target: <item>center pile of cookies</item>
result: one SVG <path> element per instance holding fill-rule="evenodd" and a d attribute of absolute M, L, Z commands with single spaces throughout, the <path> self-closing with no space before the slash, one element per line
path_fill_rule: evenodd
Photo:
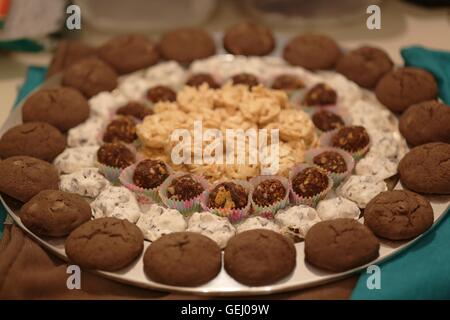
<path fill-rule="evenodd" d="M 433 223 L 433 211 L 428 200 L 417 193 L 450 194 L 450 108 L 436 101 L 437 87 L 433 76 L 424 70 L 409 68 L 395 68 L 383 49 L 364 47 L 343 54 L 335 41 L 324 35 L 305 34 L 293 38 L 286 44 L 282 58 L 267 56 L 275 47 L 275 39 L 268 28 L 252 23 L 242 23 L 226 31 L 223 47 L 232 55 L 217 55 L 213 39 L 206 31 L 195 28 L 183 28 L 168 32 L 160 40 L 158 46 L 145 37 L 137 35 L 118 36 L 94 51 L 86 50 L 86 56 L 66 68 L 61 87 L 40 89 L 27 98 L 22 107 L 22 124 L 9 129 L 0 139 L 0 191 L 24 203 L 19 213 L 22 223 L 40 237 L 65 237 L 66 254 L 71 261 L 85 268 L 114 271 L 129 267 L 143 252 L 145 239 L 151 242 L 143 257 L 145 273 L 151 281 L 178 286 L 199 286 L 215 278 L 222 268 L 222 248 L 225 271 L 238 282 L 252 286 L 268 285 L 290 276 L 297 263 L 295 242 L 304 241 L 306 262 L 317 268 L 339 273 L 368 263 L 379 256 L 380 239 L 409 240 L 426 231 Z M 217 129 L 223 133 L 228 129 L 279 129 L 280 142 L 268 141 L 279 148 L 279 169 L 273 172 L 270 151 L 264 164 L 254 164 L 247 161 L 233 164 L 174 163 L 171 156 L 176 143 L 170 139 L 175 129 L 193 130 L 195 121 L 201 121 L 205 129 Z M 387 191 L 398 173 L 405 190 Z M 399 123 L 394 113 L 404 112 Z M 408 152 L 406 141 L 415 148 Z"/>

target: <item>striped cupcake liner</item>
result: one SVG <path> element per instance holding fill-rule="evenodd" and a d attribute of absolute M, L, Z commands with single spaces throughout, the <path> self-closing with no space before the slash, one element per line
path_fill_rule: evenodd
<path fill-rule="evenodd" d="M 286 191 L 285 197 L 281 200 L 276 202 L 269 206 L 263 206 L 256 204 L 253 198 L 253 191 L 251 197 L 251 201 L 253 209 L 255 215 L 258 215 L 268 219 L 273 219 L 277 211 L 284 208 L 289 205 L 290 201 L 289 197 L 291 188 L 290 189 L 290 184 L 288 179 L 284 177 L 280 176 L 268 175 L 264 175 L 262 176 L 258 176 L 251 179 L 250 178 L 250 182 L 253 186 L 254 190 L 261 182 L 274 179 L 280 181 L 284 187 Z"/>

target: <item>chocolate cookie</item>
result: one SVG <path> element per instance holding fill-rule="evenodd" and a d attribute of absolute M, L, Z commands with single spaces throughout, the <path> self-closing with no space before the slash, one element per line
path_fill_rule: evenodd
<path fill-rule="evenodd" d="M 255 188 L 252 194 L 252 199 L 255 204 L 259 206 L 270 206 L 282 200 L 286 197 L 286 189 L 280 181 L 276 179 L 267 179 L 258 184 Z"/>
<path fill-rule="evenodd" d="M 246 85 L 250 88 L 259 84 L 259 81 L 257 77 L 252 74 L 248 73 L 240 73 L 233 76 L 232 77 L 232 82 L 234 85 L 243 84 L 241 85 Z"/>
<path fill-rule="evenodd" d="M 23 122 L 45 122 L 54 126 L 63 132 L 65 132 L 85 121 L 89 116 L 90 109 L 87 101 L 82 94 L 73 88 L 57 87 L 58 88 L 42 89 L 29 96 L 23 105 L 22 110 L 22 118 Z"/>
<path fill-rule="evenodd" d="M 242 209 L 247 205 L 248 201 L 248 195 L 245 189 L 241 185 L 231 182 L 223 182 L 214 187 L 214 189 L 209 193 L 208 202 L 208 207 L 213 208 L 238 209 Z"/>
<path fill-rule="evenodd" d="M 34 158 L 26 156 L 16 156 L 0 161 L 0 191 L 14 198 L 23 202 L 26 202 L 41 191 L 44 190 L 58 190 L 59 175 L 57 169 L 52 165 L 47 162 Z"/>
<path fill-rule="evenodd" d="M 96 58 L 87 58 L 89 59 L 84 59 L 72 65 L 64 71 L 62 82 L 63 85 L 77 89 L 85 96 L 89 98 L 103 91 L 111 91 L 117 87 L 118 81 L 118 75 L 111 67 L 101 60 Z"/>
<path fill-rule="evenodd" d="M 176 101 L 177 97 L 177 95 L 175 91 L 170 88 L 166 86 L 160 85 L 158 85 L 148 89 L 147 94 L 147 99 L 153 103 L 162 102 L 172 102 Z"/>
<path fill-rule="evenodd" d="M 404 67 L 390 72 L 383 76 L 376 86 L 375 93 L 379 101 L 392 111 L 400 113 L 404 111 L 411 105 L 436 98 L 438 93 L 437 83 L 432 74 L 425 70 L 411 67 Z"/>
<path fill-rule="evenodd" d="M 20 213 L 20 217 L 23 224 L 34 233 L 41 236 L 56 237 L 62 237 L 67 235 L 73 230 L 85 222 L 89 221 L 91 217 L 91 209 L 89 203 L 82 197 L 76 194 L 55 190 L 43 190 L 36 195 L 21 208 Z"/>
<path fill-rule="evenodd" d="M 137 139 L 136 129 L 136 125 L 132 117 L 128 116 L 120 116 L 110 122 L 107 126 L 103 136 L 103 142 L 118 142 L 131 143 Z"/>
<path fill-rule="evenodd" d="M 159 56 L 156 46 L 150 39 L 143 35 L 137 34 L 128 34 L 124 35 L 120 35 L 113 38 L 107 42 L 98 49 L 98 56 L 110 65 L 120 74 L 130 73 L 148 67 L 157 63 Z"/>
<path fill-rule="evenodd" d="M 167 192 L 169 198 L 182 201 L 192 199 L 200 195 L 204 190 L 203 186 L 198 182 L 190 175 L 186 174 L 181 176 L 174 179 L 168 187 Z"/>
<path fill-rule="evenodd" d="M 304 35 L 299 35 L 291 39 L 284 48 L 283 55 L 284 59 L 291 64 L 296 66 L 300 66 L 310 70 L 314 70 L 333 69 L 340 57 L 341 52 L 337 43 L 328 36 L 319 34 L 302 34 Z"/>
<path fill-rule="evenodd" d="M 242 22 L 228 29 L 225 34 L 223 41 L 224 48 L 228 52 L 235 55 L 258 56 L 263 56 L 271 53 L 275 46 L 275 39 L 271 30 L 266 26 L 253 22 Z"/>
<path fill-rule="evenodd" d="M 49 124 L 41 122 L 30 122 L 24 124 L 18 125 L 6 131 L 0 139 L 0 157 L 4 159 L 13 156 L 30 156 L 50 162 L 66 148 L 66 139 L 58 129 Z"/>
<path fill-rule="evenodd" d="M 108 271 L 114 271 L 119 270 L 129 265 L 140 255 L 143 250 L 144 237 L 140 229 L 135 225 L 125 220 L 109 217 L 92 220 L 83 224 L 70 233 L 65 243 L 65 252 L 70 260 L 81 267 L 89 269 L 96 269 Z"/>
<path fill-rule="evenodd" d="M 205 83 L 210 87 L 208 88 L 216 89 L 220 87 L 220 86 L 216 81 L 210 74 L 206 73 L 195 73 L 190 76 L 186 82 L 186 85 L 194 87 L 199 87 L 203 84 Z"/>
<path fill-rule="evenodd" d="M 117 109 L 116 114 L 121 115 L 128 116 L 132 116 L 137 119 L 142 120 L 147 116 L 153 114 L 153 110 L 143 104 L 135 101 L 132 101 Z"/>
<path fill-rule="evenodd" d="M 229 275 L 239 282 L 251 286 L 259 286 L 268 285 L 278 281 L 286 277 L 294 270 L 296 263 L 296 250 L 292 241 L 278 233 L 267 229 L 255 229 L 240 233 L 230 239 L 224 253 L 224 266 Z"/>
<path fill-rule="evenodd" d="M 413 238 L 421 234 L 427 230 L 432 226 L 434 218 L 433 214 L 433 210 L 428 200 L 420 195 L 406 190 L 394 190 L 381 193 L 371 200 L 366 207 L 364 211 L 364 224 L 371 229 L 374 234 L 380 237 L 391 240 L 405 240 Z"/>
<path fill-rule="evenodd" d="M 368 228 L 354 219 L 346 218 L 338 218 L 338 219 L 323 221 L 316 224 L 310 228 L 305 238 L 305 260 L 318 268 L 334 272 L 343 272 L 365 264 L 376 259 L 379 255 L 379 249 L 380 245 L 378 240 Z"/>
<path fill-rule="evenodd" d="M 430 143 L 415 147 L 408 152 L 399 163 L 398 170 L 400 177 L 403 186 L 415 192 L 429 194 L 450 194 L 450 144 L 442 143 Z"/>
<path fill-rule="evenodd" d="M 161 237 L 151 244 L 145 252 L 143 260 L 145 274 L 153 281 L 169 285 L 180 286 L 187 286 L 192 287 L 201 285 L 213 279 L 221 271 L 221 251 L 219 246 L 211 239 L 201 234 L 190 232 L 175 232 Z"/>
<path fill-rule="evenodd" d="M 97 152 L 97 160 L 102 164 L 116 168 L 125 168 L 133 164 L 136 160 L 135 156 L 131 150 L 123 144 L 119 142 L 112 143 L 106 143 L 99 148 Z"/>
<path fill-rule="evenodd" d="M 159 160 L 145 159 L 137 164 L 133 176 L 133 182 L 138 186 L 142 188 L 151 189 L 155 188 L 161 185 L 164 181 L 169 175 L 169 171 L 167 165 L 163 162 Z"/>
<path fill-rule="evenodd" d="M 390 71 L 393 67 L 393 62 L 385 51 L 375 47 L 364 46 L 350 51 L 342 56 L 336 67 L 336 71 L 342 74 L 362 87 L 369 89 L 374 88 L 383 75 Z"/>
<path fill-rule="evenodd" d="M 432 142 L 439 142 L 450 143 L 450 106 L 448 106 L 435 100 L 430 100 L 410 106 L 401 116 L 399 122 L 399 129 L 402 134 L 410 145 L 415 146 Z"/>
<path fill-rule="evenodd" d="M 48 70 L 46 76 L 48 78 L 57 73 L 62 71 L 66 68 L 83 59 L 90 57 L 94 57 L 96 53 L 95 49 L 88 45 L 78 41 L 64 40 L 58 41 L 58 46 L 54 54 L 52 59 Z"/>
<path fill-rule="evenodd" d="M 173 30 L 166 33 L 161 37 L 158 47 L 163 58 L 169 60 L 174 60 L 182 64 L 188 64 L 197 59 L 202 59 L 215 54 L 216 50 L 214 40 L 209 33 L 202 29 L 194 27 L 185 27 Z"/>

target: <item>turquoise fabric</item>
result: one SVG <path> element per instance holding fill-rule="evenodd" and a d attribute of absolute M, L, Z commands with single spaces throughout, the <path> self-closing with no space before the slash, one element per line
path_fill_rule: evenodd
<path fill-rule="evenodd" d="M 381 289 L 367 289 L 367 281 L 370 274 L 363 273 L 360 278 L 352 294 L 352 299 L 450 299 L 450 222 L 449 211 L 445 218 L 409 249 L 392 259 L 380 265 L 381 273 Z M 438 81 L 440 98 L 450 105 L 450 53 L 415 46 L 402 49 L 401 53 L 405 61 L 405 65 L 419 67 L 430 71 Z"/>
<path fill-rule="evenodd" d="M 14 107 L 30 92 L 38 86 L 44 82 L 47 70 L 47 68 L 43 67 L 32 66 L 28 68 L 25 82 L 19 90 L 17 98 Z M 0 238 L 2 237 L 3 231 L 3 223 L 6 217 L 6 211 L 2 204 L 0 204 Z"/>

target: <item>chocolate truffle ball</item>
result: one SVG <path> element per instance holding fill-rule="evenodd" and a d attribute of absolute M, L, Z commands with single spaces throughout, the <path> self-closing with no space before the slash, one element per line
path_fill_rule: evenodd
<path fill-rule="evenodd" d="M 343 156 L 337 152 L 331 151 L 326 151 L 316 155 L 313 159 L 313 163 L 327 171 L 335 173 L 343 173 L 347 171 L 347 165 Z"/>
<path fill-rule="evenodd" d="M 235 75 L 231 77 L 233 85 L 237 85 L 240 84 L 249 86 L 250 88 L 259 84 L 259 81 L 257 77 L 249 73 L 240 73 Z"/>
<path fill-rule="evenodd" d="M 269 206 L 274 204 L 279 201 L 283 200 L 286 196 L 286 189 L 280 181 L 276 179 L 268 179 L 263 181 L 256 186 L 252 195 L 252 198 L 255 204 L 259 206 Z"/>
<path fill-rule="evenodd" d="M 135 34 L 130 34 L 126 35 L 120 35 L 113 38 L 107 42 L 98 49 L 98 56 L 110 65 L 120 74 L 130 73 L 150 66 L 158 62 L 159 56 L 156 46 L 150 39 L 143 35 Z"/>
<path fill-rule="evenodd" d="M 232 27 L 226 31 L 223 41 L 224 48 L 228 52 L 235 55 L 258 56 L 263 56 L 272 52 L 275 46 L 275 39 L 271 30 L 265 26 L 254 22 L 242 22 Z"/>
<path fill-rule="evenodd" d="M 136 101 L 132 101 L 117 109 L 116 114 L 118 115 L 131 116 L 137 119 L 142 120 L 147 116 L 153 114 L 153 111 L 148 107 L 143 104 Z"/>
<path fill-rule="evenodd" d="M 97 158 L 99 162 L 105 165 L 110 166 L 116 168 L 126 168 L 132 164 L 136 161 L 135 156 L 132 151 L 123 144 L 118 142 L 113 143 L 106 143 L 100 147 L 97 153 Z"/>
<path fill-rule="evenodd" d="M 291 90 L 295 90 L 303 88 L 305 86 L 303 82 L 298 76 L 290 74 L 279 74 L 273 81 L 272 85 L 272 89 L 291 91 Z"/>
<path fill-rule="evenodd" d="M 292 183 L 292 188 L 295 193 L 299 196 L 306 197 L 311 197 L 317 195 L 327 189 L 329 184 L 329 180 L 327 174 L 322 170 L 314 167 L 310 167 L 301 171 L 293 178 Z"/>
<path fill-rule="evenodd" d="M 0 139 L 0 157 L 4 159 L 13 156 L 28 156 L 33 157 L 50 162 L 54 160 L 66 147 L 66 138 L 58 129 L 46 123 L 40 122 L 29 122 L 14 127 L 6 131 Z"/>
<path fill-rule="evenodd" d="M 231 182 L 224 182 L 217 185 L 210 193 L 208 199 L 208 207 L 213 208 L 238 209 L 242 209 L 247 205 L 248 199 L 248 195 L 245 189 L 241 185 Z"/>
<path fill-rule="evenodd" d="M 182 201 L 192 199 L 200 195 L 204 190 L 203 186 L 198 182 L 190 175 L 186 174 L 179 177 L 173 179 L 173 180 L 167 189 L 168 197 L 171 199 Z"/>
<path fill-rule="evenodd" d="M 325 132 L 340 128 L 344 126 L 345 124 L 342 118 L 337 114 L 331 111 L 325 110 L 319 110 L 312 115 L 312 121 L 316 127 L 320 130 Z"/>
<path fill-rule="evenodd" d="M 111 67 L 101 60 L 96 58 L 88 58 L 80 61 L 67 68 L 64 72 L 62 82 L 63 85 L 77 89 L 85 96 L 89 98 L 103 91 L 111 91 L 117 87 L 118 81 L 118 75 Z"/>
<path fill-rule="evenodd" d="M 120 116 L 109 123 L 106 128 L 105 132 L 103 136 L 103 142 L 119 142 L 121 141 L 127 143 L 131 143 L 137 139 L 136 128 L 135 122 L 132 117 L 128 116 Z"/>
<path fill-rule="evenodd" d="M 172 102 L 176 101 L 177 97 L 176 93 L 170 88 L 166 86 L 160 85 L 150 88 L 147 92 L 147 99 L 151 101 L 152 103 L 163 102 Z"/>
<path fill-rule="evenodd" d="M 215 54 L 216 50 L 214 40 L 210 34 L 201 28 L 191 27 L 184 27 L 173 30 L 167 32 L 161 37 L 158 48 L 162 57 L 168 60 L 174 60 L 182 64 L 188 64 L 197 59 L 203 59 Z"/>
<path fill-rule="evenodd" d="M 336 42 L 328 36 L 319 34 L 302 34 L 304 35 L 299 35 L 290 40 L 285 47 L 283 52 L 283 56 L 286 61 L 293 65 L 300 66 L 310 70 L 314 70 L 333 69 L 340 57 L 341 53 L 339 48 Z"/>
<path fill-rule="evenodd" d="M 386 52 L 384 50 L 374 47 L 364 46 L 351 51 L 341 57 L 336 67 L 336 71 L 342 74 L 362 87 L 370 89 L 375 87 L 381 77 L 392 69 L 393 63 Z"/>
<path fill-rule="evenodd" d="M 203 84 L 205 83 L 210 87 L 208 88 L 216 89 L 220 87 L 220 86 L 216 81 L 210 74 L 206 73 L 193 73 L 186 82 L 186 85 L 194 87 L 199 87 Z"/>
<path fill-rule="evenodd" d="M 356 152 L 368 146 L 370 142 L 369 136 L 365 128 L 361 126 L 349 126 L 339 129 L 334 135 L 331 140 L 331 146 L 343 149 L 351 153 Z"/>
<path fill-rule="evenodd" d="M 438 89 L 436 81 L 431 73 L 423 69 L 411 67 L 404 67 L 390 72 L 383 76 L 376 86 L 375 93 L 378 100 L 393 112 L 401 113 L 406 110 L 409 106 L 425 101 L 435 99 L 438 93 Z"/>
<path fill-rule="evenodd" d="M 332 105 L 336 103 L 337 99 L 337 95 L 336 91 L 326 84 L 324 83 L 317 84 L 308 91 L 303 99 L 302 103 L 307 106 L 317 106 Z"/>
<path fill-rule="evenodd" d="M 163 162 L 159 160 L 146 159 L 142 161 L 137 164 L 133 176 L 133 182 L 138 186 L 142 188 L 151 189 L 155 188 L 161 185 L 165 179 L 169 176 L 168 166 Z"/>
<path fill-rule="evenodd" d="M 29 122 L 45 122 L 50 124 L 64 132 L 84 122 L 89 116 L 90 109 L 87 101 L 83 95 L 78 91 L 72 88 L 58 87 L 57 88 L 41 89 L 30 96 L 23 105 L 22 110 L 22 119 L 24 123 Z"/>

